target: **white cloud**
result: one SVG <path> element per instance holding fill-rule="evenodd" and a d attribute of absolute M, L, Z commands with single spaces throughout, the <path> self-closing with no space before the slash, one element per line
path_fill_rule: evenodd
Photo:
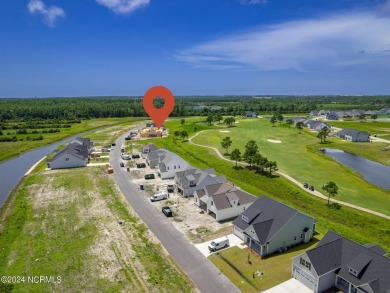
<path fill-rule="evenodd" d="M 268 0 L 240 0 L 240 3 L 244 5 L 249 5 L 264 4 L 268 3 Z"/>
<path fill-rule="evenodd" d="M 186 49 L 178 53 L 175 57 L 196 67 L 204 67 L 217 69 L 229 67 L 263 71 L 276 70 L 295 70 L 308 71 L 328 68 L 332 66 L 352 66 L 361 64 L 390 62 L 390 35 L 388 31 L 390 24 L 390 19 L 367 13 L 351 13 L 347 15 L 330 16 L 319 19 L 308 19 L 297 21 L 291 21 L 275 25 L 255 27 L 249 30 L 224 37 Z"/>
<path fill-rule="evenodd" d="M 132 13 L 135 9 L 141 8 L 149 4 L 151 0 L 97 0 L 95 1 L 101 5 L 105 6 L 111 10 L 115 13 L 120 14 L 128 14 Z"/>
<path fill-rule="evenodd" d="M 45 3 L 43 1 L 39 0 L 31 0 L 28 4 L 28 9 L 31 14 L 40 14 L 44 17 L 44 21 L 51 27 L 55 27 L 55 23 L 58 18 L 65 17 L 65 13 L 63 9 L 59 7 L 55 6 L 46 7 Z"/>

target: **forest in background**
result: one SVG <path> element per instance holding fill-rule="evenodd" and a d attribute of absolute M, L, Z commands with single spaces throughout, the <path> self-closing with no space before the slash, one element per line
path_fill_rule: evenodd
<path fill-rule="evenodd" d="M 295 96 L 260 96 L 256 97 L 248 96 L 189 96 L 185 97 L 176 97 L 176 105 L 170 117 L 191 116 L 208 116 L 210 112 L 233 116 L 239 116 L 245 111 L 253 111 L 259 114 L 269 114 L 277 112 L 282 114 L 295 113 L 308 113 L 312 110 L 328 109 L 341 110 L 354 109 L 377 110 L 390 107 L 390 96 L 305 96 L 301 97 Z M 42 120 L 50 120 L 50 124 L 62 125 L 59 127 L 47 127 L 52 128 L 62 128 L 68 124 L 77 123 L 80 119 L 120 117 L 147 117 L 142 105 L 142 97 L 91 97 L 61 98 L 42 98 L 10 99 L 6 98 L 0 99 L 0 128 L 11 121 L 25 123 L 27 129 L 45 128 L 33 125 Z"/>

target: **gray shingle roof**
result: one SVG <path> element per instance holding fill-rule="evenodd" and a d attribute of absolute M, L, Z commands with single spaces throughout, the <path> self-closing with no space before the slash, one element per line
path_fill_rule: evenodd
<path fill-rule="evenodd" d="M 261 196 L 246 210 L 241 214 L 250 219 L 249 225 L 243 221 L 241 215 L 234 220 L 233 224 L 240 228 L 245 227 L 245 229 L 251 225 L 253 225 L 255 231 L 259 240 L 260 240 L 260 244 L 264 244 L 276 234 L 293 216 L 300 212 L 280 202 L 274 200 L 266 196 Z"/>
<path fill-rule="evenodd" d="M 382 247 L 376 244 L 366 244 L 363 246 L 377 253 L 378 254 L 382 255 L 386 255 L 387 253 Z"/>
<path fill-rule="evenodd" d="M 47 160 L 47 162 L 51 162 L 64 155 L 65 154 L 71 155 L 79 158 L 84 160 L 88 159 L 88 149 L 86 145 L 81 145 L 77 143 L 71 143 L 67 145 L 62 149 L 56 153 L 55 154 L 52 158 Z"/>
<path fill-rule="evenodd" d="M 338 275 L 355 286 L 360 286 L 365 284 L 369 284 L 375 293 L 387 293 L 390 289 L 390 259 L 368 248 L 343 237 L 332 231 L 329 231 L 315 248 L 306 252 L 318 276 L 335 269 L 339 269 Z M 356 277 L 349 273 L 349 266 L 356 270 L 361 269 L 360 274 Z"/>

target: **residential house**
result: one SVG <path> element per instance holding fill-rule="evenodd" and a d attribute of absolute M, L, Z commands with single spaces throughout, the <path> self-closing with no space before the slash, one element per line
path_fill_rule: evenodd
<path fill-rule="evenodd" d="M 257 114 L 255 112 L 251 111 L 245 111 L 243 115 L 244 117 L 251 118 L 257 118 Z"/>
<path fill-rule="evenodd" d="M 369 133 L 365 131 L 361 131 L 354 129 L 345 128 L 335 134 L 335 136 L 339 137 L 341 139 L 353 142 L 369 142 L 369 138 L 370 134 Z"/>
<path fill-rule="evenodd" d="M 329 112 L 326 116 L 326 119 L 329 120 L 338 120 L 339 118 L 337 114 L 338 113 L 332 112 L 330 114 Z"/>
<path fill-rule="evenodd" d="M 390 114 L 390 108 L 383 108 L 379 110 L 378 113 L 380 115 L 385 115 Z"/>
<path fill-rule="evenodd" d="M 146 158 L 147 154 L 150 152 L 155 151 L 159 149 L 157 146 L 152 143 L 148 143 L 150 144 L 142 145 L 142 157 L 145 158 Z"/>
<path fill-rule="evenodd" d="M 385 251 L 377 245 L 369 244 L 363 246 L 339 235 L 333 231 L 329 231 L 317 245 L 316 247 L 301 254 L 293 258 L 292 272 L 292 276 L 316 293 L 323 292 L 330 288 L 335 287 L 343 292 L 354 293 L 386 293 L 390 292 L 390 259 L 385 256 Z"/>
<path fill-rule="evenodd" d="M 146 161 L 151 168 L 156 167 L 158 176 L 162 179 L 170 179 L 175 177 L 175 173 L 182 170 L 184 170 L 190 165 L 186 161 L 176 154 L 165 149 L 159 149 L 155 151 L 146 154 Z"/>
<path fill-rule="evenodd" d="M 222 221 L 234 218 L 247 209 L 255 202 L 256 198 L 252 195 L 231 184 L 225 182 L 204 186 L 203 188 L 196 190 L 194 196 L 195 204 L 206 210 L 206 212 L 214 217 L 218 221 Z"/>
<path fill-rule="evenodd" d="M 316 123 L 312 124 L 310 129 L 312 129 L 319 132 L 320 131 L 324 128 L 326 127 L 329 131 L 331 128 L 331 126 L 327 123 L 319 121 L 316 121 Z"/>
<path fill-rule="evenodd" d="M 73 142 L 64 147 L 63 149 L 54 154 L 52 158 L 46 160 L 48 168 L 53 169 L 60 169 L 69 168 L 84 167 L 88 164 L 89 158 L 89 151 L 87 145 L 82 145 L 76 142 Z"/>
<path fill-rule="evenodd" d="M 174 180 L 175 188 L 179 194 L 185 197 L 189 197 L 194 195 L 194 192 L 198 189 L 202 188 L 207 185 L 210 185 L 218 183 L 222 183 L 226 182 L 226 178 L 223 176 L 216 176 L 214 169 L 210 168 L 208 169 L 200 170 L 189 165 L 186 170 L 182 171 L 176 172 Z"/>
<path fill-rule="evenodd" d="M 307 119 L 303 117 L 296 117 L 292 118 L 292 120 L 295 126 L 298 122 L 302 122 L 304 123 Z"/>
<path fill-rule="evenodd" d="M 364 114 L 370 116 L 379 114 L 378 113 L 378 111 L 377 111 L 367 110 L 369 111 L 365 111 Z"/>
<path fill-rule="evenodd" d="M 318 122 L 317 120 L 307 120 L 304 122 L 304 126 L 305 126 L 310 129 L 313 127 L 311 126 Z"/>
<path fill-rule="evenodd" d="M 276 252 L 285 250 L 289 247 L 296 244 L 308 242 L 313 236 L 316 220 L 312 217 L 300 211 L 290 207 L 278 201 L 272 199 L 266 196 L 261 196 L 247 209 L 233 221 L 233 233 L 243 240 L 252 249 L 262 256 Z"/>
<path fill-rule="evenodd" d="M 318 115 L 318 111 L 317 110 L 313 110 L 308 114 L 311 116 L 317 116 Z"/>
<path fill-rule="evenodd" d="M 89 139 L 91 138 L 84 138 L 76 137 L 72 142 L 72 143 L 76 143 L 87 147 L 89 153 L 91 153 L 94 149 L 94 143 Z"/>

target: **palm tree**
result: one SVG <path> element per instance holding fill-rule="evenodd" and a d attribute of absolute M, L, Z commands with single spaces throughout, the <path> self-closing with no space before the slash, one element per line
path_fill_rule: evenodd
<path fill-rule="evenodd" d="M 329 181 L 327 184 L 323 185 L 322 189 L 328 193 L 328 205 L 330 201 L 330 196 L 334 197 L 338 192 L 338 186 L 333 181 Z"/>

